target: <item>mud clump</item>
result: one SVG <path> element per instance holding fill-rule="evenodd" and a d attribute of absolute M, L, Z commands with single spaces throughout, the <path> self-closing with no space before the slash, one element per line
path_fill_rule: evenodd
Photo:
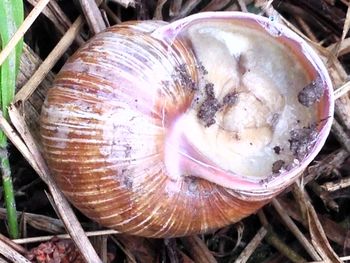
<path fill-rule="evenodd" d="M 205 88 L 206 96 L 207 96 L 203 103 L 201 105 L 198 112 L 197 116 L 200 120 L 204 122 L 205 127 L 209 127 L 217 122 L 215 120 L 215 115 L 217 112 L 221 107 L 220 103 L 219 102 L 215 97 L 214 91 L 213 84 L 209 83 L 210 84 L 206 84 Z"/>
<path fill-rule="evenodd" d="M 272 171 L 275 175 L 276 174 L 281 172 L 281 169 L 283 169 L 285 165 L 285 161 L 281 160 L 278 160 L 274 162 L 272 166 Z"/>
<path fill-rule="evenodd" d="M 299 92 L 298 97 L 298 102 L 307 107 L 309 107 L 320 100 L 324 93 L 324 89 L 325 85 L 323 81 L 319 75 L 316 79 L 306 86 Z"/>
<path fill-rule="evenodd" d="M 311 126 L 293 130 L 290 133 L 290 137 L 289 141 L 290 145 L 290 149 L 292 153 L 295 157 L 296 159 L 301 160 L 309 153 L 315 142 L 317 138 L 318 133 L 316 124 L 309 125 Z"/>

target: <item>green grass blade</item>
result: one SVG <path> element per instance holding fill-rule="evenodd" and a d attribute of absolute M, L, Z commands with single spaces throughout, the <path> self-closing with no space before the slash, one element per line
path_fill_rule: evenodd
<path fill-rule="evenodd" d="M 19 235 L 14 194 L 7 148 L 7 138 L 1 130 L 0 133 L 0 169 L 2 176 L 4 195 L 7 212 L 7 216 L 9 228 L 9 233 L 12 238 L 18 238 Z M 8 118 L 7 106 L 12 102 L 15 92 L 15 88 L 16 78 L 19 68 L 21 52 L 22 52 L 23 40 L 22 40 L 11 53 L 1 66 L 0 69 L 0 108 L 2 113 L 5 118 Z M 3 49 L 12 37 L 23 20 L 23 0 L 0 0 L 0 49 Z"/>

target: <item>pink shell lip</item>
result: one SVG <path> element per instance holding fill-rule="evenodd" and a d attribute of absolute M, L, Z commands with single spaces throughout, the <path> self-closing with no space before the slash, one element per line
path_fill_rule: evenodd
<path fill-rule="evenodd" d="M 226 19 L 241 20 L 259 26 L 261 30 L 274 37 L 286 39 L 290 44 L 294 46 L 294 51 L 297 51 L 299 56 L 303 56 L 311 64 L 313 68 L 322 79 L 325 84 L 325 91 L 321 100 L 325 101 L 321 114 L 321 119 L 326 119 L 318 134 L 316 142 L 308 155 L 302 160 L 298 166 L 280 174 L 263 180 L 255 177 L 247 177 L 236 174 L 232 174 L 231 181 L 237 185 L 235 191 L 240 194 L 260 199 L 283 190 L 287 186 L 297 179 L 304 169 L 308 166 L 321 150 L 330 132 L 333 119 L 334 109 L 334 102 L 332 82 L 326 69 L 321 59 L 316 53 L 302 38 L 285 26 L 271 21 L 267 18 L 252 14 L 239 12 L 205 12 L 196 14 L 174 22 L 165 26 L 161 27 L 152 33 L 152 36 L 159 39 L 167 39 L 170 43 L 180 32 L 193 23 L 201 20 L 216 19 Z"/>

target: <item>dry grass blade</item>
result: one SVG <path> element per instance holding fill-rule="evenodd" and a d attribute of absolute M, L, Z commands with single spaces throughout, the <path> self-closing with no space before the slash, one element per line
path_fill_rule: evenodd
<path fill-rule="evenodd" d="M 290 230 L 299 241 L 305 249 L 314 260 L 321 260 L 320 256 L 317 253 L 315 249 L 309 241 L 303 234 L 289 216 L 285 212 L 281 205 L 277 199 L 273 199 L 272 203 L 279 215 Z"/>
<path fill-rule="evenodd" d="M 43 62 L 38 69 L 30 79 L 15 96 L 15 101 L 26 101 L 31 95 L 56 63 L 59 59 L 72 43 L 76 37 L 78 35 L 83 24 L 83 20 L 82 17 L 78 17 L 67 32 L 62 38 L 45 60 Z"/>
<path fill-rule="evenodd" d="M 117 3 L 119 4 L 126 8 L 131 7 L 135 7 L 136 3 L 136 0 L 111 0 L 109 1 Z"/>
<path fill-rule="evenodd" d="M 33 214 L 31 213 L 21 212 L 17 212 L 17 217 L 22 217 L 25 222 L 36 229 L 44 231 L 51 233 L 63 233 L 65 229 L 63 224 L 61 220 L 42 215 Z M 5 218 L 6 216 L 6 210 L 2 208 L 0 208 L 0 218 Z"/>
<path fill-rule="evenodd" d="M 340 87 L 334 91 L 334 98 L 337 99 L 348 93 L 350 90 L 350 81 L 347 82 Z"/>
<path fill-rule="evenodd" d="M 32 243 L 43 242 L 48 241 L 55 237 L 55 238 L 62 239 L 71 239 L 71 236 L 68 234 L 62 234 L 58 235 L 55 235 L 41 236 L 26 238 L 16 239 L 12 240 L 14 243 L 19 244 L 27 244 Z M 88 237 L 99 236 L 117 234 L 121 234 L 117 231 L 113 230 L 101 230 L 97 231 L 90 231 L 85 232 L 86 236 Z"/>
<path fill-rule="evenodd" d="M 312 240 L 312 242 L 314 246 L 323 259 L 329 262 L 335 263 L 339 262 L 339 263 L 343 262 L 334 251 L 330 245 L 325 234 L 321 224 L 317 216 L 316 212 L 314 208 L 309 201 L 306 201 L 307 211 L 308 209 L 308 215 L 309 229 Z"/>
<path fill-rule="evenodd" d="M 254 237 L 245 248 L 241 253 L 239 257 L 235 260 L 235 263 L 243 263 L 247 262 L 250 257 L 259 245 L 264 238 L 267 233 L 267 230 L 263 227 L 261 227 Z"/>
<path fill-rule="evenodd" d="M 169 15 L 172 16 L 177 16 L 181 8 L 182 4 L 183 1 L 181 0 L 172 0 L 170 6 Z"/>
<path fill-rule="evenodd" d="M 121 19 L 113 12 L 105 2 L 105 0 L 101 5 L 103 9 L 106 13 L 110 19 L 114 24 L 118 24 L 121 23 Z"/>
<path fill-rule="evenodd" d="M 63 35 L 65 34 L 67 30 L 71 25 L 71 23 L 69 19 L 57 3 L 56 0 L 51 0 L 48 4 L 44 9 L 42 13 L 50 20 L 51 20 L 59 32 Z M 78 45 L 80 45 L 85 42 L 84 41 L 79 35 L 76 39 Z M 34 6 L 36 5 L 38 1 L 36 0 L 28 0 L 29 3 Z"/>
<path fill-rule="evenodd" d="M 107 244 L 108 236 L 104 235 L 100 235 L 92 237 L 90 239 L 94 247 L 102 261 L 103 262 L 108 262 Z"/>
<path fill-rule="evenodd" d="M 346 238 L 343 234 L 347 231 L 337 223 L 333 221 L 326 216 L 318 215 L 328 238 L 339 245 L 339 246 L 343 247 L 345 242 Z M 280 202 L 285 211 L 290 217 L 299 222 L 306 228 L 307 228 L 308 224 L 307 220 L 303 220 L 300 212 L 296 204 L 288 199 L 279 199 Z"/>
<path fill-rule="evenodd" d="M 39 168 L 39 175 L 41 175 L 45 182 L 47 182 L 49 188 L 54 200 L 60 217 L 64 223 L 66 227 L 67 231 L 71 236 L 74 242 L 87 262 L 101 262 L 95 251 L 86 236 L 81 226 L 69 204 L 56 184 L 51 177 L 47 166 L 41 155 L 37 145 L 32 137 L 30 132 L 27 127 L 23 118 L 19 113 L 17 109 L 12 105 L 9 109 L 10 118 L 13 124 L 22 137 L 26 144 L 31 154 L 30 159 L 34 159 L 34 163 L 36 163 Z M 10 141 L 11 139 L 10 135 L 9 137 Z"/>
<path fill-rule="evenodd" d="M 95 1 L 93 0 L 79 0 L 80 3 L 85 17 L 90 29 L 93 34 L 96 34 L 100 32 L 106 28 L 106 24 L 105 24 L 100 11 Z"/>
<path fill-rule="evenodd" d="M 343 96 L 341 97 L 335 101 L 335 111 L 337 118 L 337 119 L 343 126 L 345 130 L 349 130 L 350 128 L 350 97 L 348 96 Z"/>
<path fill-rule="evenodd" d="M 25 158 L 28 162 L 39 175 L 41 175 L 42 178 L 46 183 L 47 181 L 45 177 L 46 176 L 42 176 L 42 173 L 39 167 L 36 162 L 32 159 L 31 154 L 31 153 L 20 137 L 17 133 L 2 115 L 0 113 L 0 127 L 7 136 L 9 139 L 16 147 Z"/>
<path fill-rule="evenodd" d="M 28 16 L 27 16 L 22 24 L 5 47 L 1 52 L 0 55 L 0 65 L 4 64 L 3 63 L 11 52 L 15 47 L 20 40 L 36 19 L 39 16 L 50 0 L 41 0 L 33 9 Z"/>
<path fill-rule="evenodd" d="M 248 12 L 248 11 L 245 1 L 241 0 L 237 0 L 238 3 L 242 12 Z"/>
<path fill-rule="evenodd" d="M 5 243 L 9 246 L 16 251 L 21 254 L 25 254 L 29 251 L 28 250 L 18 244 L 15 243 L 11 240 L 5 236 L 1 234 L 0 235 L 0 241 L 4 242 Z"/>
<path fill-rule="evenodd" d="M 342 44 L 346 36 L 349 31 L 350 27 L 350 7 L 348 7 L 346 17 L 344 24 L 343 30 L 342 32 L 342 36 L 340 41 L 337 45 L 334 53 L 337 58 L 339 53 L 339 48 Z"/>
<path fill-rule="evenodd" d="M 12 262 L 21 263 L 31 263 L 31 262 L 15 250 L 10 246 L 4 242 L 5 241 L 0 240 L 0 254 L 4 256 Z"/>
<path fill-rule="evenodd" d="M 227 6 L 231 1 L 229 0 L 223 0 L 225 1 L 219 0 L 212 0 L 214 1 L 210 1 L 201 11 L 201 12 L 210 11 L 215 11 L 220 10 Z"/>
<path fill-rule="evenodd" d="M 345 257 L 340 257 L 341 260 L 345 262 L 346 261 L 350 260 L 350 256 L 343 256 Z M 325 261 L 314 261 L 310 262 L 307 263 L 331 263 L 333 262 Z"/>
<path fill-rule="evenodd" d="M 300 195 L 303 200 L 300 204 L 305 207 L 307 215 L 307 219 L 308 227 L 311 237 L 311 241 L 315 249 L 325 262 L 334 263 L 338 262 L 342 262 L 330 245 L 328 241 L 325 233 L 321 223 L 318 218 L 317 214 L 313 206 L 309 200 L 309 198 L 302 187 L 303 186 L 295 187 L 295 191 L 301 192 Z"/>
<path fill-rule="evenodd" d="M 350 38 L 347 38 L 343 40 L 339 46 L 337 55 L 340 56 L 342 56 L 348 54 L 350 51 Z M 330 45 L 328 48 L 329 50 L 333 50 L 337 48 L 338 43 L 337 43 Z"/>
<path fill-rule="evenodd" d="M 176 20 L 184 17 L 190 14 L 190 12 L 202 1 L 200 0 L 191 0 L 193 1 L 188 1 L 182 6 L 181 10 L 180 10 L 178 15 L 172 18 L 172 20 Z"/>
<path fill-rule="evenodd" d="M 166 0 L 158 0 L 157 6 L 155 12 L 154 11 L 154 15 L 153 19 L 156 20 L 162 20 L 163 18 L 163 17 L 162 13 L 164 4 L 168 1 Z"/>

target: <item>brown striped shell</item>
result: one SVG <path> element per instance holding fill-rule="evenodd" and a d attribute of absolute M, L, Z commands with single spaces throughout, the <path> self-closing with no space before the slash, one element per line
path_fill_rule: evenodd
<path fill-rule="evenodd" d="M 233 223 L 253 213 L 289 185 L 315 156 L 322 146 L 329 131 L 333 105 L 330 81 L 321 63 L 314 53 L 302 42 L 291 40 L 297 37 L 284 28 L 283 36 L 272 36 L 281 39 L 301 62 L 312 79 L 319 73 L 327 89 L 318 103 L 318 119 L 330 118 L 318 126 L 319 135 L 309 154 L 302 160 L 300 165 L 278 176 L 262 179 L 242 176 L 229 172 L 206 159 L 192 144 L 176 132 L 175 123 L 187 110 L 193 102 L 203 69 L 187 40 L 178 32 L 200 22 L 213 20 L 225 23 L 247 23 L 261 31 L 268 30 L 268 20 L 254 16 L 228 12 L 224 13 L 205 13 L 186 18 L 169 25 L 152 21 L 128 23 L 112 27 L 96 36 L 71 57 L 57 76 L 54 85 L 49 91 L 42 110 L 41 121 L 41 137 L 46 159 L 57 182 L 67 198 L 87 216 L 105 226 L 130 234 L 153 237 L 168 237 L 189 235 L 208 231 Z M 304 48 L 305 55 L 297 50 Z"/>

